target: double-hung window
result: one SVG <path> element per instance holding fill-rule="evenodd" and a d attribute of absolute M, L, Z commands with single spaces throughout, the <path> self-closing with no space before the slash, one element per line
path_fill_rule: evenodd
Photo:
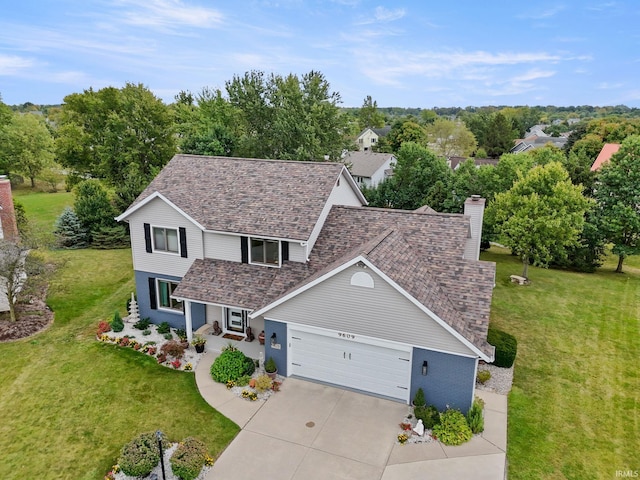
<path fill-rule="evenodd" d="M 251 238 L 250 241 L 251 263 L 255 263 L 276 266 L 280 266 L 280 242 L 277 240 L 272 240 L 257 238 Z"/>
<path fill-rule="evenodd" d="M 178 230 L 176 229 L 160 227 L 153 227 L 153 245 L 154 251 L 179 254 L 179 249 Z"/>
<path fill-rule="evenodd" d="M 177 287 L 178 283 L 172 281 L 157 279 L 157 300 L 159 308 L 182 311 L 182 303 L 175 299 L 171 297 L 171 296 Z"/>

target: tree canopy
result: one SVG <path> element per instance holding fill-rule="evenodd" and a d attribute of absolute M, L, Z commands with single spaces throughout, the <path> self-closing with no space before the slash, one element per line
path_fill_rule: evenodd
<path fill-rule="evenodd" d="M 35 179 L 43 170 L 53 164 L 53 138 L 43 118 L 32 114 L 23 114 L 15 113 L 0 132 L 0 157 L 2 161 L 2 168 L 7 172 L 16 172 L 24 175 L 31 180 L 31 186 L 35 188 Z"/>
<path fill-rule="evenodd" d="M 89 89 L 80 94 L 76 93 L 66 96 L 62 111 L 56 144 L 56 152 L 59 162 L 74 173 L 78 175 L 105 179 L 110 185 L 120 185 L 133 164 L 144 185 L 149 182 L 176 152 L 173 119 L 167 106 L 144 86 L 127 83 L 125 87 L 118 89 L 109 87 L 96 91 Z M 135 197 L 140 191 L 130 195 Z"/>
<path fill-rule="evenodd" d="M 526 278 L 528 274 L 528 265 L 532 263 L 537 266 L 546 267 L 553 260 L 567 257 L 566 247 L 578 245 L 577 239 L 583 227 L 585 214 L 591 202 L 584 197 L 580 187 L 572 184 L 566 171 L 559 162 L 552 162 L 547 164 L 535 166 L 527 172 L 519 175 L 518 179 L 508 191 L 497 194 L 487 210 L 487 215 L 500 237 L 523 262 L 522 276 Z"/>
<path fill-rule="evenodd" d="M 604 236 L 613 246 L 613 253 L 618 255 L 618 261 L 617 272 L 622 272 L 624 259 L 628 256 L 640 254 L 640 135 L 634 135 L 625 139 L 622 143 L 619 151 L 605 164 L 601 168 L 597 176 L 597 182 L 595 186 L 595 196 L 598 208 L 599 226 Z"/>

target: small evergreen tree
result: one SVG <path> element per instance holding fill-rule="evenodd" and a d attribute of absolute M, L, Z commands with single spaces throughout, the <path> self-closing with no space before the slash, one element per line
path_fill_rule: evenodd
<path fill-rule="evenodd" d="M 83 248 L 87 246 L 87 232 L 82 226 L 78 217 L 71 207 L 66 207 L 55 223 L 54 232 L 59 247 L 70 249 Z"/>

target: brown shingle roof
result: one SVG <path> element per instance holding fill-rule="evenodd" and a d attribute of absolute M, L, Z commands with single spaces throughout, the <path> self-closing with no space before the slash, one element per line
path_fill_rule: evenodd
<path fill-rule="evenodd" d="M 365 257 L 409 294 L 428 308 L 461 335 L 491 358 L 494 349 L 486 341 L 495 271 L 494 263 L 464 260 L 462 255 L 469 231 L 469 218 L 462 215 L 442 214 L 420 211 L 415 212 L 359 207 L 346 207 L 334 206 L 314 247 L 308 263 L 284 262 L 281 269 L 262 267 L 212 259 L 196 260 L 176 291 L 175 296 L 206 302 L 243 307 L 255 311 L 307 284 L 358 256 Z"/>
<path fill-rule="evenodd" d="M 185 155 L 176 155 L 163 169 L 129 208 L 133 207 L 155 192 L 159 192 L 201 225 L 208 230 L 303 240 L 308 239 L 344 166 L 340 163 L 283 161 Z"/>

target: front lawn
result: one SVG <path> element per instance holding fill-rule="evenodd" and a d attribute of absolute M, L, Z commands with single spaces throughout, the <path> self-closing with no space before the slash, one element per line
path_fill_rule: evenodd
<path fill-rule="evenodd" d="M 0 345 L 0 410 L 2 417 L 0 424 L 0 479 L 102 479 L 117 457 L 122 446 L 141 432 L 160 429 L 172 439 L 179 440 L 191 435 L 203 440 L 215 458 L 238 432 L 238 427 L 209 406 L 199 395 L 193 373 L 177 372 L 157 365 L 153 359 L 131 350 L 96 342 L 94 328 L 98 320 L 105 318 L 117 308 L 124 314 L 126 301 L 133 289 L 130 249 L 109 251 L 87 250 L 48 252 L 49 258 L 61 265 L 50 288 L 48 302 L 56 314 L 55 324 L 48 331 L 30 339 Z"/>
<path fill-rule="evenodd" d="M 515 335 L 519 341 L 514 380 L 514 387 L 509 397 L 508 444 L 509 479 L 516 479 L 605 479 L 615 478 L 616 470 L 639 470 L 640 446 L 640 295 L 640 273 L 638 256 L 625 260 L 625 274 L 614 274 L 616 258 L 611 258 L 606 265 L 595 274 L 583 274 L 553 270 L 530 269 L 531 285 L 522 287 L 510 283 L 508 275 L 521 272 L 521 264 L 505 251 L 494 247 L 481 258 L 498 262 L 491 318 L 493 325 Z"/>

